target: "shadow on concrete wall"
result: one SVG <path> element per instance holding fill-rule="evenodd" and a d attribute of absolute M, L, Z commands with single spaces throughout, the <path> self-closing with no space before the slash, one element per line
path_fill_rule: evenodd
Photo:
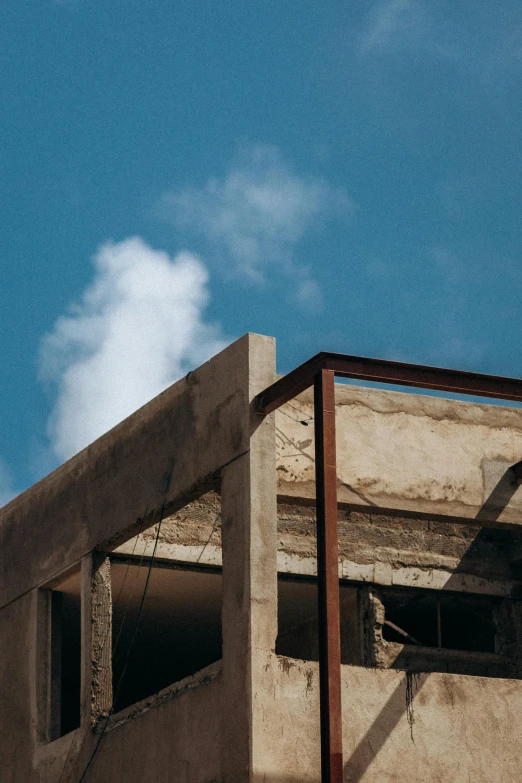
<path fill-rule="evenodd" d="M 474 519 L 469 520 L 470 525 L 481 525 L 467 551 L 462 557 L 458 566 L 455 570 L 455 574 L 474 572 L 472 564 L 487 560 L 491 556 L 492 546 L 500 556 L 499 560 L 504 560 L 505 571 L 500 576 L 506 579 L 514 578 L 518 576 L 512 568 L 514 562 L 522 556 L 522 528 L 512 527 L 497 527 L 496 524 L 504 510 L 511 501 L 519 486 L 514 467 L 509 467 L 502 475 L 485 500 Z M 450 577 L 444 589 L 453 590 L 452 578 Z"/>
<path fill-rule="evenodd" d="M 407 715 L 413 741 L 415 719 L 414 698 L 427 681 L 429 674 L 414 674 L 405 671 L 405 676 L 383 707 L 381 711 L 344 766 L 344 783 L 359 783 L 403 716 Z M 455 573 L 468 572 L 468 564 L 479 559 L 484 550 L 491 547 L 492 539 L 499 548 L 504 551 L 509 559 L 519 549 L 522 556 L 522 533 L 515 529 L 495 529 L 494 524 L 513 497 L 519 486 L 514 470 L 510 467 L 505 472 L 489 494 L 474 520 L 470 520 L 470 525 L 477 523 L 484 524 L 493 523 L 493 527 L 481 527 L 468 550 L 461 560 Z M 451 577 L 445 586 L 445 590 L 452 590 L 452 582 Z"/>
<path fill-rule="evenodd" d="M 475 518 L 478 522 L 488 522 L 493 523 L 498 520 L 502 512 L 510 502 L 519 487 L 519 482 L 516 470 L 520 464 L 519 462 L 516 466 L 512 466 L 508 468 L 491 491 Z"/>
<path fill-rule="evenodd" d="M 408 719 L 412 740 L 414 742 L 414 731 L 415 717 L 414 700 L 416 695 L 424 685 L 430 674 L 413 674 L 406 672 L 404 677 L 388 700 L 371 726 L 344 765 L 344 777 L 345 783 L 358 783 L 362 778 L 405 713 Z"/>

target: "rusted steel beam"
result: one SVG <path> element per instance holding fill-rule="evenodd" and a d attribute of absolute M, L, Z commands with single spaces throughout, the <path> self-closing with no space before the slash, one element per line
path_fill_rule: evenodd
<path fill-rule="evenodd" d="M 256 398 L 256 410 L 264 415 L 270 413 L 314 384 L 318 584 L 319 618 L 321 751 L 321 783 L 343 783 L 339 583 L 338 570 L 337 494 L 335 432 L 335 376 L 477 396 L 522 401 L 522 380 L 503 377 L 331 353 L 321 352 L 266 389 Z M 522 462 L 513 467 L 514 480 L 522 485 Z"/>
<path fill-rule="evenodd" d="M 335 417 L 335 377 L 333 371 L 322 369 L 314 377 L 314 405 L 315 427 L 317 547 L 319 634 L 320 690 L 321 756 L 321 783 L 343 783 L 341 682 L 340 614 L 338 559 L 337 496 Z"/>
<path fill-rule="evenodd" d="M 312 385 L 315 374 L 321 369 L 329 369 L 334 371 L 336 376 L 376 382 L 394 384 L 485 397 L 522 401 L 522 380 L 455 370 L 418 365 L 325 352 L 321 352 L 291 372 L 269 387 L 258 397 L 257 408 L 263 414 L 270 413 Z"/>
<path fill-rule="evenodd" d="M 318 354 L 292 371 L 269 387 L 259 395 L 256 401 L 257 410 L 261 413 L 265 415 L 275 410 L 283 404 L 287 402 L 311 386 L 314 382 L 315 374 L 323 368 L 322 358 L 323 354 Z"/>
<path fill-rule="evenodd" d="M 335 371 L 336 376 L 437 390 L 469 395 L 504 399 L 522 402 L 522 379 L 516 379 L 470 372 L 374 359 L 347 356 L 340 354 L 322 353 L 324 366 Z"/>

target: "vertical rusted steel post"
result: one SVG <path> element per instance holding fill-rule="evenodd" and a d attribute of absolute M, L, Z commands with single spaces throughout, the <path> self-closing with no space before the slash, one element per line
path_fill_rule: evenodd
<path fill-rule="evenodd" d="M 322 369 L 314 376 L 314 407 L 315 429 L 317 543 L 319 622 L 320 698 L 321 744 L 321 783 L 343 783 L 341 686 L 340 613 L 338 562 L 337 495 L 335 421 L 335 371 Z"/>

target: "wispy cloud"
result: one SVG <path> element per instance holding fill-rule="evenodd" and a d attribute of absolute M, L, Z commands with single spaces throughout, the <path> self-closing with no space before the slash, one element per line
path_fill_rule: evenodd
<path fill-rule="evenodd" d="M 423 27 L 424 17 L 423 9 L 416 0 L 383 0 L 378 3 L 368 12 L 367 23 L 360 42 L 360 53 L 366 53 L 381 50 L 398 43 L 403 43 L 412 37 L 417 37 Z"/>
<path fill-rule="evenodd" d="M 54 454 L 60 459 L 66 459 L 84 447 L 193 368 L 206 360 L 226 344 L 217 325 L 210 325 L 204 321 L 204 311 L 208 301 L 206 268 L 197 257 L 184 251 L 171 260 L 167 253 L 150 248 L 142 239 L 136 237 L 114 244 L 109 243 L 102 246 L 94 259 L 94 278 L 77 304 L 56 321 L 53 331 L 43 339 L 40 362 L 41 377 L 55 388 L 56 400 L 48 425 L 48 434 Z"/>
<path fill-rule="evenodd" d="M 484 84 L 494 84 L 506 73 L 518 71 L 522 65 L 522 13 L 519 3 L 509 2 L 501 15 L 492 3 L 477 2 L 468 6 L 456 4 L 452 7 L 438 0 L 428 3 L 424 0 L 379 0 L 367 11 L 364 27 L 359 36 L 358 53 L 363 57 L 395 54 L 399 53 L 422 54 L 435 61 L 441 61 L 475 76 Z"/>
<path fill-rule="evenodd" d="M 318 312 L 322 310 L 324 304 L 322 291 L 318 283 L 305 272 L 295 289 L 294 298 L 297 304 L 307 310 Z"/>
<path fill-rule="evenodd" d="M 349 215 L 354 206 L 344 189 L 332 187 L 321 177 L 301 176 L 295 173 L 275 147 L 265 145 L 243 146 L 228 172 L 222 178 L 211 178 L 200 188 L 191 187 L 167 193 L 163 196 L 158 207 L 159 214 L 177 229 L 201 236 L 208 242 L 208 256 L 232 276 L 248 282 L 262 283 L 275 273 L 295 276 L 302 303 L 318 292 L 318 286 L 304 265 L 295 260 L 296 245 L 310 228 L 316 228 L 329 218 Z"/>

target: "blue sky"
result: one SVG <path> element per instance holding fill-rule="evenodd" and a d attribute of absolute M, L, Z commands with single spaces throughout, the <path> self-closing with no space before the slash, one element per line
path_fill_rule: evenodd
<path fill-rule="evenodd" d="M 321 349 L 520 376 L 521 246 L 522 5 L 512 1 L 396 0 L 362 3 L 310 0 L 252 3 L 203 0 L 3 0 L 0 9 L 0 177 L 1 361 L 0 502 L 21 491 L 222 346 L 249 330 L 277 337 L 279 370 L 285 372 Z"/>

